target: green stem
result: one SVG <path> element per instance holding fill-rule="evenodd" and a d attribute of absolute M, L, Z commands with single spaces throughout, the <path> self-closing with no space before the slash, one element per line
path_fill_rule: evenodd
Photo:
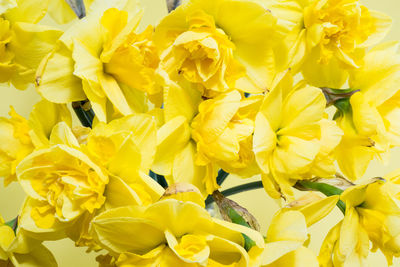
<path fill-rule="evenodd" d="M 343 192 L 343 190 L 331 185 L 323 183 L 319 183 L 308 181 L 298 181 L 296 185 L 296 187 L 298 187 L 301 191 L 301 188 L 310 189 L 314 191 L 318 191 L 329 197 L 330 196 L 337 195 L 341 195 Z M 343 214 L 345 214 L 346 207 L 344 202 L 340 200 L 337 203 L 338 208 L 342 211 Z"/>
<path fill-rule="evenodd" d="M 303 180 L 305 181 L 298 181 L 297 184 L 304 187 L 308 189 L 313 189 L 314 191 L 318 191 L 326 195 L 327 196 L 337 195 L 341 195 L 343 192 L 344 191 L 340 189 L 331 185 L 323 183 L 319 183 Z"/>
<path fill-rule="evenodd" d="M 263 188 L 262 182 L 260 181 L 256 181 L 258 182 L 254 182 L 245 184 L 230 188 L 221 192 L 225 197 L 227 197 L 236 194 L 252 190 Z M 212 197 L 208 197 L 206 200 L 206 205 L 208 205 L 215 201 L 213 199 Z"/>
<path fill-rule="evenodd" d="M 307 181 L 297 181 L 296 187 L 301 190 L 309 190 L 318 191 L 322 193 L 327 196 L 340 195 L 343 193 L 343 190 L 328 184 L 323 183 L 319 183 Z M 261 181 L 254 182 L 245 184 L 230 188 L 221 192 L 225 197 L 252 190 L 263 188 L 263 185 Z M 345 214 L 346 207 L 343 201 L 339 200 L 337 203 L 338 208 Z M 206 206 L 214 202 L 213 198 L 211 196 L 206 199 Z"/>
<path fill-rule="evenodd" d="M 72 105 L 73 109 L 81 123 L 84 127 L 88 127 L 92 128 L 93 120 L 95 116 L 95 114 L 88 100 L 84 100 L 86 101 L 81 101 L 73 102 Z"/>
<path fill-rule="evenodd" d="M 162 175 L 157 174 L 150 170 L 149 175 L 150 177 L 158 183 L 164 188 L 167 188 L 168 186 L 168 184 L 164 176 Z"/>
<path fill-rule="evenodd" d="M 221 169 L 218 173 L 217 180 L 218 185 L 222 185 L 222 184 L 228 176 L 230 174 Z"/>

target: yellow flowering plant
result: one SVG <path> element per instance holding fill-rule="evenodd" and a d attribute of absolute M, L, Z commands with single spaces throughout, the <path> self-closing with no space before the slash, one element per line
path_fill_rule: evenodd
<path fill-rule="evenodd" d="M 368 266 L 368 254 L 379 249 L 386 257 L 388 265 L 392 265 L 400 254 L 400 173 L 396 171 L 381 178 L 362 179 L 373 158 L 385 160 L 393 148 L 400 145 L 400 56 L 397 42 L 381 42 L 390 29 L 391 18 L 362 4 L 359 0 L 167 0 L 165 14 L 155 25 L 148 25 L 143 18 L 153 11 L 142 8 L 139 0 L 0 0 L 0 83 L 23 90 L 34 84 L 41 99 L 26 119 L 10 107 L 9 117 L 0 117 L 0 174 L 6 186 L 15 182 L 27 195 L 20 210 L 7 222 L 0 216 L 0 266 L 58 266 L 54 256 L 41 242 L 68 238 L 77 245 L 97 254 L 97 264 L 106 267 L 157 266 L 311 267 Z M 259 203 L 272 218 L 266 227 L 245 207 L 227 198 L 231 195 L 264 187 L 266 196 L 275 199 L 280 206 L 278 211 Z M 326 235 L 319 252 L 310 247 L 310 227 L 326 218 L 337 207 L 344 216 Z M 219 191 L 222 184 L 233 176 L 258 180 Z"/>

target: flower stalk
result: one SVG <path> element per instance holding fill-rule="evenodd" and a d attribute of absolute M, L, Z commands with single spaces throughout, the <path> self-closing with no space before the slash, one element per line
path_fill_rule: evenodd
<path fill-rule="evenodd" d="M 218 185 L 222 185 L 222 184 L 228 176 L 230 174 L 221 169 L 218 173 L 217 180 Z"/>
<path fill-rule="evenodd" d="M 90 103 L 88 100 L 84 100 L 86 101 L 81 101 L 73 102 L 72 105 L 74 111 L 83 126 L 92 128 L 93 122 L 95 115 Z"/>
<path fill-rule="evenodd" d="M 221 192 L 221 194 L 225 196 L 226 197 L 240 193 L 252 190 L 264 188 L 261 181 L 256 181 L 258 182 L 255 182 L 244 184 L 230 188 Z M 206 205 L 208 205 L 214 202 L 214 200 L 212 197 L 208 197 L 206 200 Z"/>

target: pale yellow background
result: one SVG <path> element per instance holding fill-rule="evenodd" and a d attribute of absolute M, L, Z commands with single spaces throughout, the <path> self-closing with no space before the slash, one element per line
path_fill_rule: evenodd
<path fill-rule="evenodd" d="M 256 216 L 265 232 L 274 213 L 278 208 L 278 204 L 270 199 L 262 189 L 248 193 L 244 193 L 232 198 L 245 207 Z M 60 267 L 80 266 L 89 267 L 97 265 L 94 259 L 96 255 L 94 253 L 86 254 L 84 249 L 75 248 L 73 242 L 69 240 L 63 240 L 55 242 L 46 242 L 46 244 L 53 252 L 56 257 Z M 33 104 L 37 102 L 40 98 L 36 93 L 34 89 L 22 92 L 15 89 L 0 86 L 1 93 L 0 104 L 0 116 L 7 116 L 10 104 L 14 106 L 18 113 L 24 116 L 28 116 Z M 5 189 L 0 184 L 0 212 L 6 220 L 12 219 L 17 214 L 24 197 L 24 194 L 17 184 L 13 184 Z M 365 0 L 361 2 L 370 8 L 387 13 L 393 17 L 394 23 L 391 32 L 386 40 L 395 40 L 400 39 L 400 0 Z M 311 227 L 311 241 L 310 246 L 317 254 L 324 237 L 332 226 L 342 219 L 343 215 L 336 209 L 329 216 L 322 221 Z M 141 0 L 142 4 L 145 8 L 145 14 L 141 28 L 144 28 L 148 23 L 155 24 L 162 16 L 166 11 L 166 6 L 164 0 Z M 386 173 L 400 167 L 400 148 L 393 151 L 387 166 L 375 161 L 371 165 L 366 176 L 371 177 L 382 176 Z M 371 254 L 369 262 L 370 266 L 379 267 L 387 266 L 384 257 L 379 253 Z M 237 184 L 243 183 L 245 181 L 231 177 L 224 187 L 227 188 Z M 393 266 L 400 266 L 400 261 L 397 260 Z"/>

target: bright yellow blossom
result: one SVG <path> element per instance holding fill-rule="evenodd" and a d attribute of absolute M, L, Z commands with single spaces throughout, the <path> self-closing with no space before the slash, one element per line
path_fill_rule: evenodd
<path fill-rule="evenodd" d="M 258 173 L 258 169 L 251 146 L 252 142 L 252 136 L 256 111 L 262 100 L 262 96 L 252 96 L 245 99 L 236 89 L 222 94 L 213 99 L 203 100 L 199 91 L 190 86 L 184 88 L 166 77 L 164 89 L 164 106 L 162 112 L 162 124 L 158 131 L 157 138 L 158 145 L 154 163 L 152 168 L 156 173 L 166 176 L 170 183 L 187 182 L 194 184 L 204 194 L 210 194 L 219 188 L 216 179 L 218 167 L 244 177 L 249 177 Z"/>
<path fill-rule="evenodd" d="M 92 213 L 103 205 L 105 198 L 103 195 L 105 186 L 108 182 L 108 177 L 101 168 L 91 161 L 88 156 L 77 149 L 63 145 L 57 145 L 49 148 L 36 151 L 24 159 L 17 167 L 17 175 L 20 183 L 27 194 L 37 202 L 30 214 L 39 228 L 51 228 L 57 221 L 64 222 L 69 222 L 74 220 L 85 212 Z"/>
<path fill-rule="evenodd" d="M 391 18 L 384 14 L 367 8 L 358 0 L 291 0 L 287 1 L 277 0 L 255 0 L 279 16 L 277 26 L 280 31 L 290 33 L 285 35 L 285 39 L 279 48 L 279 53 L 284 59 L 287 55 L 287 63 L 297 71 L 301 70 L 305 78 L 311 85 L 319 87 L 341 88 L 348 77 L 348 70 L 363 65 L 362 56 L 366 48 L 374 45 L 383 39 L 389 30 L 392 22 Z"/>
<path fill-rule="evenodd" d="M 45 266 L 54 267 L 58 266 L 56 261 L 53 255 L 46 247 L 41 244 L 41 241 L 35 240 L 26 235 L 22 229 L 18 229 L 16 233 L 14 231 L 11 227 L 5 224 L 3 219 L 0 215 L 0 266 Z"/>
<path fill-rule="evenodd" d="M 364 266 L 369 252 L 369 239 L 373 244 L 373 251 L 380 249 L 385 255 L 390 266 L 394 256 L 400 256 L 400 245 L 398 241 L 399 235 L 400 207 L 398 197 L 400 190 L 400 186 L 391 182 L 378 181 L 373 183 L 354 186 L 349 188 L 341 195 L 341 199 L 346 205 L 346 210 L 344 219 L 330 231 L 321 248 L 320 254 L 320 258 L 322 266 L 331 266 L 332 262 L 335 266 L 345 266 L 350 263 L 353 266 Z"/>
<path fill-rule="evenodd" d="M 268 89 L 276 73 L 273 48 L 277 39 L 277 34 L 274 28 L 276 20 L 270 12 L 257 3 L 251 1 L 213 0 L 192 0 L 185 3 L 165 17 L 156 28 L 156 42 L 162 54 L 160 68 L 168 73 L 171 79 L 179 83 L 190 82 L 196 84 L 203 95 L 210 97 L 222 92 L 229 91 L 232 87 L 248 92 L 263 92 Z"/>
<path fill-rule="evenodd" d="M 249 228 L 211 218 L 207 211 L 192 202 L 181 202 L 174 199 L 166 199 L 145 208 L 133 206 L 120 208 L 107 211 L 96 217 L 91 225 L 96 238 L 111 255 L 118 259 L 117 266 L 145 265 L 170 266 L 220 266 L 217 264 L 236 266 L 255 266 L 263 247 L 263 239 L 261 234 Z M 248 252 L 243 248 L 244 242 L 242 232 L 254 241 L 255 245 Z"/>
<path fill-rule="evenodd" d="M 184 89 L 176 83 L 170 80 L 166 77 L 164 80 L 164 106 L 161 112 L 161 125 L 157 132 L 157 149 L 152 169 L 156 173 L 165 176 L 169 184 L 183 182 L 187 182 L 196 186 L 205 195 L 210 194 L 219 187 L 216 183 L 217 169 L 215 164 L 208 164 L 204 166 L 200 166 L 195 163 L 197 149 L 195 141 L 191 139 L 190 123 L 196 115 L 198 111 L 198 105 L 202 100 L 200 92 L 189 86 Z"/>
<path fill-rule="evenodd" d="M 35 80 L 35 73 L 38 66 L 43 57 L 53 49 L 55 41 L 61 36 L 62 32 L 56 29 L 47 26 L 35 24 L 45 15 L 48 1 L 32 0 L 18 0 L 0 10 L 0 83 L 10 82 L 18 89 L 26 89 L 29 84 L 33 84 Z"/>
<path fill-rule="evenodd" d="M 350 72 L 349 84 L 352 89 L 361 91 L 354 94 L 350 99 L 350 105 L 349 110 L 343 110 L 341 114 L 337 119 L 338 125 L 344 130 L 344 135 L 341 143 L 336 150 L 336 155 L 340 168 L 347 177 L 354 180 L 362 177 L 374 156 L 379 156 L 383 153 L 388 151 L 391 147 L 399 144 L 400 129 L 397 122 L 398 118 L 397 115 L 400 111 L 398 101 L 400 94 L 398 84 L 400 80 L 400 56 L 397 49 L 399 45 L 396 41 L 379 45 L 369 51 L 364 59 L 365 65 L 358 69 Z"/>
<path fill-rule="evenodd" d="M 38 90 L 48 100 L 58 103 L 65 103 L 89 99 L 98 119 L 102 121 L 110 121 L 114 114 L 121 115 L 128 115 L 134 112 L 147 112 L 146 98 L 143 92 L 154 94 L 159 91 L 155 79 L 155 68 L 158 64 L 158 58 L 151 40 L 152 36 L 151 28 L 140 34 L 136 34 L 135 30 L 140 22 L 142 12 L 135 0 L 115 1 L 97 2 L 84 19 L 75 22 L 64 34 L 60 39 L 57 49 L 44 59 L 37 74 L 39 85 Z"/>
<path fill-rule="evenodd" d="M 147 175 L 154 156 L 156 142 L 155 137 L 156 133 L 154 120 L 148 115 L 132 115 L 114 121 L 107 125 L 101 122 L 80 142 L 68 126 L 62 122 L 53 127 L 47 145 L 29 155 L 17 166 L 18 180 L 29 197 L 25 202 L 21 216 L 21 227 L 39 239 L 59 239 L 67 235 L 75 241 L 77 245 L 95 248 L 88 231 L 90 220 L 101 210 L 130 205 L 148 205 L 158 200 L 164 192 L 163 188 Z"/>
<path fill-rule="evenodd" d="M 1 135 L 0 138 L 1 142 L 0 149 L 0 168 L 1 176 L 5 177 L 4 184 L 7 185 L 12 181 L 16 181 L 15 170 L 20 161 L 33 151 L 36 148 L 47 146 L 49 142 L 50 133 L 54 125 L 61 121 L 65 121 L 69 126 L 71 123 L 71 117 L 69 112 L 65 106 L 55 104 L 42 100 L 34 106 L 34 108 L 28 120 L 17 114 L 12 107 L 9 113 L 11 117 L 10 119 L 0 118 Z"/>
<path fill-rule="evenodd" d="M 173 80 L 178 80 L 180 75 L 190 82 L 199 84 L 199 90 L 204 91 L 203 95 L 209 97 L 217 93 L 224 92 L 233 87 L 237 79 L 245 75 L 245 69 L 234 59 L 233 54 L 235 46 L 225 33 L 221 29 L 217 29 L 215 25 L 214 18 L 200 10 L 187 15 L 188 25 L 188 31 L 184 32 L 176 38 L 172 46 L 166 49 L 161 57 L 162 62 L 160 67 L 169 73 Z"/>
<path fill-rule="evenodd" d="M 213 99 L 206 100 L 199 105 L 199 113 L 193 120 L 191 125 L 192 129 L 192 138 L 196 141 L 197 147 L 197 152 L 196 164 L 203 165 L 213 162 L 225 166 L 227 170 L 235 172 L 235 168 L 239 169 L 249 167 L 250 163 L 255 163 L 251 145 L 254 128 L 254 120 L 242 116 L 243 110 L 246 106 L 245 101 L 242 102 L 242 97 L 238 91 L 232 91 L 220 95 Z M 250 169 L 247 177 L 258 174 Z"/>
<path fill-rule="evenodd" d="M 257 162 L 263 174 L 263 183 L 266 190 L 272 197 L 278 197 L 282 194 L 287 197 L 293 196 L 291 187 L 299 179 L 311 178 L 320 173 L 318 166 L 326 167 L 323 173 L 331 171 L 330 175 L 334 175 L 333 160 L 329 159 L 331 152 L 339 142 L 342 133 L 334 123 L 324 122 L 323 118 L 326 102 L 325 98 L 320 89 L 305 84 L 301 82 L 293 88 L 289 74 L 282 79 L 278 86 L 265 96 L 264 101 L 256 118 L 253 142 L 253 147 Z M 327 161 L 317 162 L 327 156 Z M 312 173 L 315 168 L 316 172 Z"/>
<path fill-rule="evenodd" d="M 315 86 L 325 86 L 333 88 L 341 88 L 347 77 L 346 69 L 357 68 L 363 65 L 362 56 L 366 48 L 376 44 L 381 41 L 389 30 L 391 25 L 391 18 L 384 14 L 369 9 L 361 4 L 359 0 L 318 0 L 314 1 L 307 1 L 310 3 L 304 9 L 304 27 L 306 31 L 306 42 L 309 53 L 303 68 L 303 74 L 310 83 Z"/>

